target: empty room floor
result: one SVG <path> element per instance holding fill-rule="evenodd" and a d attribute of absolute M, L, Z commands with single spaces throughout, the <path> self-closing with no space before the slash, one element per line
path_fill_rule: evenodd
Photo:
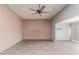
<path fill-rule="evenodd" d="M 47 41 L 26 41 L 24 40 L 16 44 L 10 48 L 1 53 L 0 54 L 3 55 L 62 55 L 62 54 L 66 55 L 70 55 L 73 54 L 71 55 L 78 54 L 79 54 L 79 44 L 74 42 L 68 41 L 59 41 L 55 42 Z"/>

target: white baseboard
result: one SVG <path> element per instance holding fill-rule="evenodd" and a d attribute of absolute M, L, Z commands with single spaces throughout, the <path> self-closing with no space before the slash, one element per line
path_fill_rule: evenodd
<path fill-rule="evenodd" d="M 21 39 L 19 40 L 18 40 L 15 42 L 9 45 L 7 46 L 9 47 L 6 47 L 1 50 L 0 49 L 0 53 L 6 50 L 19 42 L 23 40 Z"/>
<path fill-rule="evenodd" d="M 70 40 L 74 42 L 75 42 L 79 44 L 79 42 L 75 40 Z"/>

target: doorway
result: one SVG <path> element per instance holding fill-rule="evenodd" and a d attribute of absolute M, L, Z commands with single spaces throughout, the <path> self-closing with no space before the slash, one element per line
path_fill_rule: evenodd
<path fill-rule="evenodd" d="M 71 40 L 75 42 L 79 43 L 79 22 L 73 22 L 75 23 L 71 23 Z"/>
<path fill-rule="evenodd" d="M 57 23 L 55 26 L 55 40 L 70 40 L 70 24 L 62 23 Z"/>

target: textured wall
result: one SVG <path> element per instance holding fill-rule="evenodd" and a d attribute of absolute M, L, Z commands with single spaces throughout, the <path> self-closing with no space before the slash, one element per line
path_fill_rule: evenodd
<path fill-rule="evenodd" d="M 0 5 L 0 52 L 1 52 L 6 49 L 10 47 L 21 40 L 22 40 L 22 22 L 11 10 L 4 5 Z"/>
<path fill-rule="evenodd" d="M 24 21 L 23 26 L 24 26 L 24 30 L 23 35 L 24 33 L 24 39 L 28 40 L 32 39 L 30 40 L 36 40 L 43 39 L 41 40 L 51 39 L 51 25 L 50 21 Z"/>

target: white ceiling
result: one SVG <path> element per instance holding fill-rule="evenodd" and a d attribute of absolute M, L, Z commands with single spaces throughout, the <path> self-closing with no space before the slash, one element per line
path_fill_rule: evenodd
<path fill-rule="evenodd" d="M 38 4 L 11 4 L 9 5 L 8 5 L 14 12 L 24 20 L 46 20 L 52 18 L 55 14 L 56 16 L 56 12 L 57 13 L 66 5 L 64 4 L 43 4 L 47 7 L 43 10 L 45 11 L 47 11 L 50 12 L 42 15 L 44 16 L 41 16 L 38 14 L 33 15 L 31 14 L 35 12 L 28 9 L 30 9 L 30 8 L 34 9 L 38 9 Z M 41 6 L 43 5 L 42 3 Z"/>
<path fill-rule="evenodd" d="M 73 23 L 78 22 L 79 24 L 79 15 L 73 17 L 60 22 L 57 24 L 66 23 Z"/>

